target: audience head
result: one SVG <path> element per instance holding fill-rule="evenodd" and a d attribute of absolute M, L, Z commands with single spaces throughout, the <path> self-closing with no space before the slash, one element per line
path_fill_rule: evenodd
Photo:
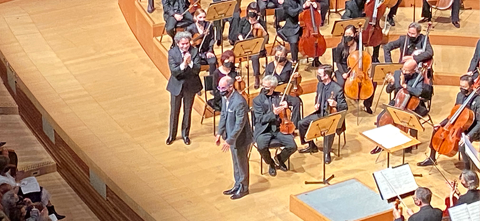
<path fill-rule="evenodd" d="M 234 89 L 233 87 L 234 81 L 235 80 L 228 76 L 225 76 L 220 79 L 217 89 L 218 89 L 221 95 L 221 96 L 228 97 L 230 96 Z"/>
<path fill-rule="evenodd" d="M 426 205 L 430 204 L 432 195 L 432 193 L 429 188 L 424 187 L 420 187 L 415 191 L 414 198 L 414 202 L 416 206 Z"/>
<path fill-rule="evenodd" d="M 175 42 L 182 52 L 188 51 L 190 47 L 190 41 L 192 38 L 192 36 L 190 32 L 183 31 L 185 32 L 178 32 L 175 36 L 174 38 Z"/>
<path fill-rule="evenodd" d="M 17 202 L 19 202 L 19 198 L 17 194 L 16 195 L 13 191 L 9 191 L 4 194 L 3 195 L 1 205 L 2 203 L 3 209 L 3 210 L 8 217 L 12 217 L 11 214 L 11 213 L 17 205 Z"/>
<path fill-rule="evenodd" d="M 263 86 L 262 92 L 266 95 L 272 95 L 274 91 L 278 84 L 278 81 L 276 77 L 272 75 L 266 75 L 262 80 L 262 88 Z"/>
<path fill-rule="evenodd" d="M 220 64 L 224 66 L 231 69 L 234 68 L 235 60 L 235 56 L 233 51 L 231 50 L 227 50 L 223 52 L 220 58 Z"/>
<path fill-rule="evenodd" d="M 469 170 L 463 170 L 460 176 L 460 180 L 463 186 L 469 190 L 474 190 L 478 188 L 479 186 L 479 178 L 477 174 L 473 171 Z"/>
<path fill-rule="evenodd" d="M 275 60 L 280 63 L 285 63 L 287 60 L 287 51 L 285 47 L 281 45 L 279 45 L 275 47 Z"/>
<path fill-rule="evenodd" d="M 325 64 L 327 65 L 320 66 L 317 70 L 317 80 L 326 84 L 330 82 L 332 80 L 333 72 L 333 68 L 331 65 Z"/>

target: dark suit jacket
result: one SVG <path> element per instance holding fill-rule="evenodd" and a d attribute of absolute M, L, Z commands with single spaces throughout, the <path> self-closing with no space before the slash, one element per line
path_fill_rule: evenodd
<path fill-rule="evenodd" d="M 163 9 L 164 13 L 164 19 L 167 20 L 166 18 L 173 16 L 175 14 L 181 14 L 189 8 L 190 4 L 189 0 L 162 0 Z"/>
<path fill-rule="evenodd" d="M 248 118 L 248 111 L 249 113 L 248 105 L 245 99 L 238 92 L 234 91 L 229 99 L 228 111 L 226 105 L 226 98 L 222 96 L 222 107 L 218 129 L 217 134 L 222 136 L 225 141 L 232 146 L 236 147 L 245 147 L 249 145 L 253 142 L 251 129 L 250 122 Z"/>
<path fill-rule="evenodd" d="M 476 45 L 475 51 L 470 63 L 470 65 L 468 69 L 468 71 L 474 71 L 479 64 L 480 58 L 480 40 L 479 40 Z"/>
<path fill-rule="evenodd" d="M 420 208 L 420 210 L 416 213 L 409 217 L 408 221 L 441 221 L 442 219 L 443 212 L 439 209 L 438 208 L 434 208 L 430 205 L 428 205 Z M 403 221 L 404 219 L 403 215 L 401 218 L 395 219 L 395 221 Z"/>
<path fill-rule="evenodd" d="M 290 78 L 292 71 L 292 63 L 289 61 L 287 61 L 283 69 L 279 75 L 275 73 L 275 66 L 274 62 L 269 63 L 266 67 L 265 70 L 265 75 L 274 75 L 277 79 L 279 83 L 279 84 L 286 83 L 290 80 Z"/>
<path fill-rule="evenodd" d="M 200 67 L 200 58 L 198 55 L 198 48 L 190 47 L 189 51 L 192 57 L 193 67 L 191 68 L 187 65 L 185 69 L 181 71 L 180 66 L 183 61 L 183 56 L 178 46 L 176 46 L 168 51 L 168 62 L 171 73 L 167 86 L 167 90 L 175 96 L 179 95 L 183 88 L 185 88 L 184 91 L 187 92 L 196 93 L 202 90 L 202 85 L 199 77 Z"/>
<path fill-rule="evenodd" d="M 355 0 L 351 0 L 346 2 L 345 3 L 345 11 L 341 18 L 344 19 L 351 19 L 355 18 L 364 17 L 365 15 L 365 13 L 363 11 L 365 1 L 362 1 L 362 4 L 360 5 L 357 4 Z"/>
<path fill-rule="evenodd" d="M 468 204 L 473 203 L 479 201 L 480 201 L 480 190 L 476 189 L 477 190 L 468 190 L 465 194 L 460 196 L 456 204 L 454 205 L 460 205 L 466 203 Z"/>
<path fill-rule="evenodd" d="M 423 49 L 424 42 L 426 35 L 420 34 L 416 42 L 414 43 L 409 42 L 409 39 L 406 40 L 406 35 L 402 35 L 396 40 L 388 43 L 383 47 L 384 51 L 385 62 L 392 62 L 391 55 L 391 51 L 398 48 L 400 49 L 400 53 L 403 54 L 404 49 L 405 45 L 405 39 L 407 42 L 405 56 L 411 55 L 415 49 Z M 416 56 L 413 56 L 413 58 L 417 63 L 426 61 L 432 59 L 434 54 L 428 38 L 427 40 L 426 47 L 424 52 Z M 400 56 L 400 62 L 402 58 Z"/>
<path fill-rule="evenodd" d="M 325 83 L 320 82 L 317 84 L 317 88 L 315 100 L 315 104 L 319 104 L 321 101 L 322 96 L 324 96 L 324 101 L 325 101 L 324 105 L 325 109 L 320 108 L 315 112 L 313 113 L 319 114 L 322 116 L 326 116 L 326 108 L 328 105 L 327 99 L 329 99 L 331 95 L 332 90 L 334 94 L 334 99 L 337 103 L 337 111 L 341 111 L 349 109 L 344 95 L 343 88 L 333 81 L 332 81 L 327 85 L 323 84 Z M 322 94 L 324 88 L 325 86 L 325 93 Z"/>
<path fill-rule="evenodd" d="M 471 141 L 475 141 L 480 140 L 480 96 L 476 95 L 473 96 L 475 96 L 467 105 L 467 107 L 475 113 L 475 119 L 469 129 L 463 133 L 469 136 Z M 461 105 L 466 98 L 466 96 L 460 92 L 457 95 L 455 105 Z M 447 124 L 448 120 L 448 118 L 446 118 L 440 123 L 443 127 Z"/>
<path fill-rule="evenodd" d="M 283 7 L 285 19 L 285 23 L 282 29 L 282 33 L 286 36 L 288 37 L 300 34 L 299 15 L 303 10 L 303 5 L 301 0 L 288 0 L 283 3 Z"/>

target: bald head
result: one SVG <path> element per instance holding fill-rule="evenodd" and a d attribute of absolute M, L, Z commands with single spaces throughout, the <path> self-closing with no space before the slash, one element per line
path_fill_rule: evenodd
<path fill-rule="evenodd" d="M 219 82 L 219 87 L 221 87 L 225 88 L 229 86 L 233 85 L 233 80 L 232 78 L 228 76 L 225 76 L 221 78 Z"/>
<path fill-rule="evenodd" d="M 404 73 L 405 72 L 410 73 L 414 73 L 417 66 L 417 64 L 415 60 L 413 59 L 409 59 L 407 60 L 406 60 L 403 66 Z"/>

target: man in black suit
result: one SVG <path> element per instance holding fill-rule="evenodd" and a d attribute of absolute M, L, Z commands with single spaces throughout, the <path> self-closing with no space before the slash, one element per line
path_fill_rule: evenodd
<path fill-rule="evenodd" d="M 162 0 L 164 14 L 165 28 L 166 32 L 170 37 L 174 38 L 175 30 L 176 27 L 186 27 L 192 23 L 193 23 L 193 18 L 190 12 L 187 11 L 190 5 L 189 0 Z"/>
<path fill-rule="evenodd" d="M 235 183 L 234 187 L 223 192 L 224 195 L 232 195 L 230 199 L 238 199 L 248 194 L 249 192 L 249 167 L 248 156 L 249 148 L 252 142 L 252 133 L 250 124 L 248 118 L 248 104 L 241 94 L 238 93 L 233 87 L 234 80 L 228 76 L 221 78 L 218 87 L 219 91 L 222 96 L 222 108 L 215 143 L 220 146 L 220 138 L 223 137 L 224 141 L 222 145 L 222 151 L 231 151 L 233 163 Z"/>
<path fill-rule="evenodd" d="M 473 76 L 473 78 L 474 80 L 478 78 L 479 72 L 478 68 L 480 68 L 480 40 L 478 40 L 476 46 L 475 51 L 470 63 L 467 74 Z"/>
<path fill-rule="evenodd" d="M 348 108 L 343 91 L 343 88 L 333 81 L 332 82 L 333 69 L 331 65 L 324 65 L 317 70 L 317 77 L 318 81 L 315 102 L 315 112 L 306 117 L 299 122 L 299 132 L 301 143 L 306 145 L 305 136 L 311 122 L 325 116 L 328 116 L 330 107 L 336 107 L 337 111 L 347 110 Z M 335 134 L 325 136 L 323 144 L 324 159 L 326 164 L 331 163 L 331 158 L 330 154 Z M 299 151 L 301 153 L 318 152 L 318 148 L 313 141 L 308 141 L 308 147 Z M 330 98 L 333 91 L 333 99 Z M 339 130 L 345 130 L 344 126 Z"/>
<path fill-rule="evenodd" d="M 451 6 L 451 21 L 453 25 L 457 28 L 460 28 L 459 17 L 459 13 L 461 5 L 461 0 L 453 0 L 453 2 Z M 428 4 L 427 0 L 423 0 L 422 7 L 422 14 L 421 12 L 422 19 L 418 22 L 421 23 L 431 21 L 432 15 L 431 8 L 430 4 Z"/>
<path fill-rule="evenodd" d="M 441 221 L 443 213 L 440 209 L 434 208 L 430 205 L 432 193 L 428 188 L 424 187 L 419 187 L 415 192 L 414 197 L 413 195 L 414 202 L 416 206 L 420 207 L 420 209 L 416 214 L 410 209 L 407 210 L 407 214 L 409 215 L 408 221 Z M 403 215 L 402 215 L 400 210 L 394 208 L 393 213 L 395 221 L 403 221 L 404 219 Z"/>
<path fill-rule="evenodd" d="M 451 191 L 459 196 L 459 197 L 455 205 L 460 205 L 465 203 L 468 204 L 480 201 L 480 190 L 478 190 L 479 184 L 479 178 L 477 174 L 473 171 L 469 170 L 463 170 L 461 175 L 459 179 L 464 187 L 468 189 L 468 190 L 464 195 L 460 195 L 460 191 L 456 188 L 452 188 Z M 452 187 L 452 184 L 448 186 Z"/>
<path fill-rule="evenodd" d="M 281 102 L 280 92 L 275 92 L 275 89 L 278 84 L 277 77 L 270 75 L 266 75 L 262 81 L 262 89 L 258 96 L 253 99 L 253 112 L 255 120 L 254 125 L 255 126 L 254 133 L 254 139 L 257 144 L 257 148 L 265 163 L 270 165 L 269 170 L 269 174 L 272 176 L 276 176 L 276 162 L 282 171 L 287 171 L 287 167 L 284 162 L 297 150 L 297 146 L 295 142 L 292 134 L 283 134 L 280 130 L 280 125 L 281 121 L 279 114 L 283 111 L 288 108 L 288 101 L 286 100 Z M 269 149 L 270 143 L 272 139 L 278 140 L 284 147 L 280 153 L 274 157 L 275 161 L 272 158 Z M 290 96 L 286 96 L 287 100 Z"/>
<path fill-rule="evenodd" d="M 467 135 L 466 136 L 471 142 L 480 140 L 480 97 L 478 94 L 474 94 L 470 101 L 466 105 L 467 108 L 471 110 L 475 113 L 475 119 L 469 129 L 463 132 Z M 474 90 L 473 85 L 473 80 L 471 76 L 467 75 L 460 76 L 460 91 L 457 95 L 455 105 L 462 105 L 471 94 Z M 427 166 L 435 164 L 436 150 L 430 145 L 430 156 L 422 162 L 417 163 L 418 166 Z M 465 165 L 465 169 L 470 167 L 470 162 L 468 157 L 465 152 L 465 143 L 462 138 L 459 143 L 459 151 L 462 156 L 462 159 Z M 448 122 L 448 117 L 438 124 L 434 125 L 433 129 L 432 138 L 435 133 L 441 126 L 445 126 Z"/>
<path fill-rule="evenodd" d="M 171 93 L 170 109 L 170 119 L 169 136 L 166 141 L 166 144 L 169 145 L 176 139 L 178 123 L 178 117 L 182 101 L 183 99 L 183 107 L 184 111 L 182 123 L 182 136 L 185 144 L 189 146 L 190 142 L 189 136 L 191 121 L 191 112 L 195 94 L 203 89 L 199 76 L 200 68 L 200 57 L 197 48 L 190 46 L 191 34 L 188 32 L 180 32 L 175 35 L 174 41 L 175 39 L 176 46 L 168 51 L 168 62 L 171 73 L 167 86 L 167 90 Z"/>

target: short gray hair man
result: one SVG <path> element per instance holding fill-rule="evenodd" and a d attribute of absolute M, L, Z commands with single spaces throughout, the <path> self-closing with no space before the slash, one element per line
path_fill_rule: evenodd
<path fill-rule="evenodd" d="M 268 85 L 271 87 L 276 87 L 278 85 L 278 81 L 276 77 L 272 75 L 266 75 L 263 79 L 262 81 L 265 83 L 266 82 L 268 82 Z"/>
<path fill-rule="evenodd" d="M 179 41 L 185 38 L 186 38 L 190 41 L 192 38 L 192 36 L 190 32 L 185 31 L 183 32 L 179 32 L 175 35 L 174 39 L 175 43 L 181 42 Z"/>

